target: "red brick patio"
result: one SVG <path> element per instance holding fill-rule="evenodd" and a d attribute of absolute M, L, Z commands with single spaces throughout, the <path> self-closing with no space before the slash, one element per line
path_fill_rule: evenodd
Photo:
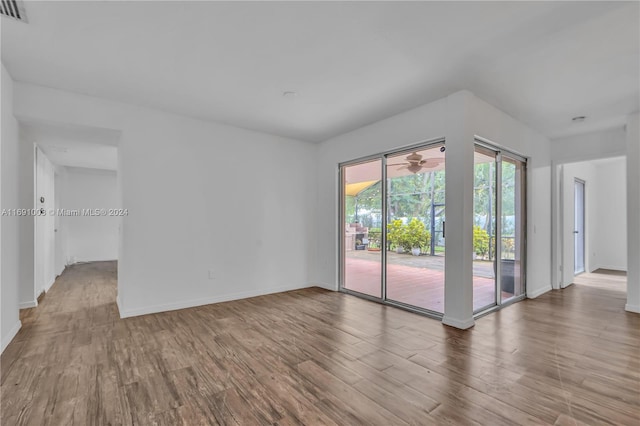
<path fill-rule="evenodd" d="M 431 269 L 395 264 L 387 264 L 387 298 L 393 300 L 433 311 L 442 313 L 444 308 L 444 271 Z M 345 261 L 345 288 L 377 297 L 381 297 L 381 269 L 379 261 L 347 257 Z M 473 299 L 474 310 L 493 304 L 495 299 L 495 288 L 493 279 L 484 277 L 474 276 L 474 295 Z M 504 293 L 503 298 L 511 297 L 509 293 Z"/>

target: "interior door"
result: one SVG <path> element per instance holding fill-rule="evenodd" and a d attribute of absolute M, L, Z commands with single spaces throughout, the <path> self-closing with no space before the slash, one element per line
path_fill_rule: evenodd
<path fill-rule="evenodd" d="M 34 203 L 34 208 L 38 210 L 39 214 L 34 217 L 35 229 L 34 270 L 34 295 L 36 298 L 45 287 L 45 271 L 44 262 L 46 257 L 45 250 L 46 246 L 45 231 L 47 218 L 44 214 L 46 210 L 45 202 L 48 200 L 43 196 L 45 195 L 44 184 L 45 169 L 42 151 L 36 147 L 35 152 L 36 181 L 35 184 L 36 191 Z"/>
<path fill-rule="evenodd" d="M 53 165 L 39 148 L 36 148 L 36 183 L 35 181 L 36 194 L 34 207 L 38 210 L 39 214 L 35 218 L 35 246 L 34 250 L 35 262 L 35 296 L 37 297 L 41 292 L 46 291 L 53 282 L 55 278 L 55 216 L 52 211 L 55 207 L 55 191 L 54 187 L 55 183 L 55 173 Z"/>
<path fill-rule="evenodd" d="M 585 272 L 585 182 L 576 179 L 574 185 L 574 267 L 574 273 L 577 274 Z"/>

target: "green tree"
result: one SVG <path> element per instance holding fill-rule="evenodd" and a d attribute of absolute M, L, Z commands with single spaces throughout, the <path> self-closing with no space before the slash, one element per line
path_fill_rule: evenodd
<path fill-rule="evenodd" d="M 444 171 L 429 171 L 431 172 L 418 173 L 389 179 L 388 186 L 388 201 L 389 217 L 394 218 L 418 217 L 427 219 L 430 214 L 432 198 L 434 203 L 443 205 L 445 193 L 444 191 L 445 179 Z"/>

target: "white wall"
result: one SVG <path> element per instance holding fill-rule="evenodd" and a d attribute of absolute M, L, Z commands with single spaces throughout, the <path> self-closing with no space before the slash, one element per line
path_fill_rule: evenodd
<path fill-rule="evenodd" d="M 473 311 L 473 260 L 471 254 L 473 250 L 473 221 L 474 151 L 475 125 L 474 121 L 475 107 L 475 96 L 466 90 L 451 95 L 447 98 L 446 137 L 446 175 L 445 180 L 446 190 L 445 199 L 446 219 L 445 294 L 443 323 L 459 328 L 464 329 L 474 326 Z"/>
<path fill-rule="evenodd" d="M 116 102 L 25 84 L 15 84 L 14 110 L 17 118 L 66 125 L 114 129 L 122 132 L 119 150 L 120 203 L 130 214 L 122 219 L 118 274 L 118 296 L 121 315 L 128 316 L 198 305 L 303 287 L 310 285 L 309 267 L 313 259 L 313 246 L 321 228 L 316 227 L 316 188 L 315 161 L 318 147 L 307 143 L 202 121 Z"/>
<path fill-rule="evenodd" d="M 19 245 L 19 298 L 21 308 L 25 308 L 37 306 L 37 295 L 34 272 L 35 268 L 34 244 L 35 236 L 35 221 L 32 216 L 22 218 L 18 223 Z M 35 206 L 35 150 L 34 141 L 25 126 L 20 125 L 17 163 L 19 171 L 18 180 L 18 202 L 21 207 L 31 209 Z M 15 95 L 14 97 L 14 116 L 15 114 Z M 19 84 L 14 83 L 14 89 Z"/>
<path fill-rule="evenodd" d="M 66 242 L 66 264 L 72 264 L 78 262 L 116 260 L 118 255 L 119 216 L 66 216 L 60 218 L 60 227 L 64 230 Z M 90 209 L 114 209 L 118 207 L 117 176 L 115 171 L 79 168 L 65 167 L 65 179 L 63 184 L 59 186 L 61 202 L 59 206 L 63 209 L 77 210 Z"/>
<path fill-rule="evenodd" d="M 595 257 L 593 267 L 607 269 L 627 271 L 627 221 L 626 208 L 627 203 L 626 188 L 627 184 L 626 173 L 626 157 L 617 157 L 619 158 L 605 160 L 595 163 L 596 183 L 597 187 L 596 210 L 596 245 L 591 249 Z"/>
<path fill-rule="evenodd" d="M 2 123 L 6 123 L 5 118 L 5 113 L 8 120 L 14 120 L 12 114 L 12 107 L 11 103 L 12 99 L 5 93 L 8 81 L 5 81 L 5 75 L 6 71 L 2 64 L 2 75 L 0 87 L 0 95 L 1 99 L 0 106 L 0 128 L 4 128 Z M 2 315 L 3 311 L 2 306 L 2 294 L 4 293 L 2 275 L 2 224 L 2 220 L 0 216 L 0 354 L 6 346 L 4 337 L 5 333 L 2 327 L 4 319 Z M 2 154 L 4 143 L 1 141 L 5 140 L 5 133 L 2 133 L 0 140 L 0 212 L 4 205 L 2 197 L 2 183 L 3 179 L 2 170 Z M 6 133 L 7 139 L 11 138 L 10 134 Z M 18 305 L 17 296 L 14 305 Z M 15 126 L 17 123 L 13 122 Z M 9 101 L 7 105 L 7 100 Z"/>
<path fill-rule="evenodd" d="M 55 167 L 44 153 L 38 148 L 36 148 L 36 187 L 34 208 L 39 209 L 44 209 L 45 214 L 42 214 L 35 217 L 35 286 L 35 293 L 38 297 L 42 292 L 46 292 L 54 282 L 56 277 L 55 258 L 55 215 L 50 212 L 55 209 L 55 201 L 56 197 L 55 190 Z"/>
<path fill-rule="evenodd" d="M 62 274 L 67 264 L 68 258 L 67 235 L 67 228 L 64 224 L 64 216 L 56 215 L 54 219 L 55 233 L 55 272 L 56 276 Z M 54 182 L 56 198 L 55 199 L 55 207 L 56 211 L 62 208 L 62 204 L 61 200 L 63 196 L 63 189 L 66 185 L 67 171 L 66 167 L 62 166 L 56 166 Z"/>
<path fill-rule="evenodd" d="M 553 139 L 551 146 L 551 155 L 552 161 L 556 164 L 575 162 L 605 158 L 624 156 L 626 153 L 626 135 L 624 127 L 618 127 L 601 131 L 561 138 Z"/>
<path fill-rule="evenodd" d="M 627 172 L 627 246 L 628 263 L 627 284 L 627 302 L 625 309 L 628 311 L 640 313 L 640 192 L 640 113 L 635 113 L 628 117 L 626 126 Z"/>
<path fill-rule="evenodd" d="M 0 278 L 0 351 L 3 351 L 20 329 L 21 325 L 19 318 L 19 284 L 20 280 L 19 267 L 19 241 L 18 224 L 23 218 L 8 216 L 2 216 L 0 220 L 1 245 L 0 252 L 1 261 Z M 2 64 L 1 85 L 1 134 L 0 159 L 1 163 L 0 174 L 0 209 L 10 209 L 19 207 L 18 186 L 18 177 L 19 173 L 18 158 L 19 128 L 12 111 L 13 93 L 13 80 Z"/>

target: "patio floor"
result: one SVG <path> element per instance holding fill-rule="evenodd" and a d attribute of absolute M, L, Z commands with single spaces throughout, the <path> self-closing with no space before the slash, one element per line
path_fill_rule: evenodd
<path fill-rule="evenodd" d="M 387 298 L 396 301 L 441 313 L 444 309 L 444 256 L 414 256 L 387 252 Z M 381 256 L 379 252 L 357 251 L 348 251 L 345 262 L 345 288 L 377 297 L 381 296 L 380 292 L 381 272 L 380 262 Z M 492 262 L 476 261 L 474 265 L 474 289 L 473 302 L 474 310 L 493 304 L 495 300 L 495 288 L 493 276 L 493 266 Z M 510 297 L 510 293 L 503 292 L 503 299 Z"/>

